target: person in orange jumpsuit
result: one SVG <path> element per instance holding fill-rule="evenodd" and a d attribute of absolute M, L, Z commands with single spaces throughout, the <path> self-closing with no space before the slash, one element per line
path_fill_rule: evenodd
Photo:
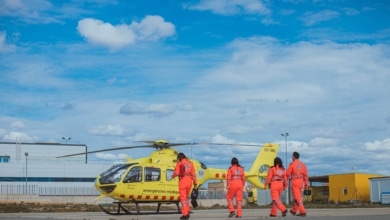
<path fill-rule="evenodd" d="M 232 217 L 236 214 L 236 219 L 237 218 L 241 218 L 242 216 L 242 202 L 243 190 L 245 183 L 245 175 L 243 167 L 239 164 L 239 162 L 237 158 L 233 157 L 231 160 L 231 165 L 228 170 L 227 173 L 226 189 L 228 190 L 226 198 L 227 200 L 229 213 L 228 217 Z M 236 206 L 237 214 L 234 210 L 233 198 L 235 195 L 236 201 Z"/>
<path fill-rule="evenodd" d="M 305 164 L 299 160 L 300 156 L 298 152 L 293 152 L 292 158 L 293 162 L 291 163 L 290 164 L 287 171 L 287 175 L 288 179 L 291 179 L 292 189 L 294 200 L 293 206 L 290 212 L 293 215 L 302 216 L 302 217 L 306 216 L 306 211 L 303 203 L 302 196 L 302 189 L 304 186 L 304 189 L 308 189 L 308 174 L 307 169 Z M 297 214 L 298 209 L 299 210 L 299 214 Z"/>
<path fill-rule="evenodd" d="M 181 204 L 181 208 L 182 216 L 179 218 L 183 220 L 188 219 L 189 219 L 190 215 L 190 208 L 189 201 L 188 197 L 191 191 L 192 186 L 197 187 L 197 181 L 195 173 L 195 171 L 193 163 L 188 160 L 184 153 L 179 153 L 177 157 L 178 162 L 177 163 L 173 175 L 172 173 L 172 178 L 179 177 L 179 199 Z"/>
<path fill-rule="evenodd" d="M 265 181 L 265 188 L 266 188 L 270 185 L 271 192 L 271 197 L 273 201 L 271 210 L 270 215 L 270 217 L 277 217 L 277 209 L 278 209 L 282 212 L 282 216 L 285 217 L 287 212 L 286 208 L 283 204 L 280 199 L 280 197 L 282 193 L 287 187 L 287 180 L 286 171 L 284 167 L 283 168 L 282 160 L 278 157 L 277 156 L 274 160 L 274 166 L 273 166 L 269 169 L 267 177 Z"/>

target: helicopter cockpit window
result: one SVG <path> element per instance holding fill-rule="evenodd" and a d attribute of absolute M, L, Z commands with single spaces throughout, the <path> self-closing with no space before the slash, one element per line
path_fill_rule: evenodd
<path fill-rule="evenodd" d="M 144 178 L 145 182 L 158 181 L 160 181 L 160 177 L 161 171 L 159 168 L 147 167 L 145 167 L 144 170 L 144 176 L 145 174 Z"/>
<path fill-rule="evenodd" d="M 129 166 L 133 165 L 131 164 L 120 164 L 112 167 L 108 170 L 105 172 L 101 174 L 100 183 L 103 184 L 109 184 L 119 182 L 123 175 L 125 173 Z"/>
<path fill-rule="evenodd" d="M 140 166 L 136 166 L 132 168 L 131 168 L 129 172 L 124 179 L 125 184 L 126 183 L 135 182 L 141 182 L 142 178 L 142 167 Z"/>
<path fill-rule="evenodd" d="M 166 170 L 166 180 L 168 180 L 168 181 L 173 179 L 171 178 L 174 172 L 174 170 Z"/>

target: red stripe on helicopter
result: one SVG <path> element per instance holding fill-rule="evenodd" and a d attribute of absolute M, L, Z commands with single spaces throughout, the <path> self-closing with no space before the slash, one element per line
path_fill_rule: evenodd
<path fill-rule="evenodd" d="M 219 178 L 219 173 L 216 173 L 215 176 L 215 178 Z"/>
<path fill-rule="evenodd" d="M 170 199 L 168 200 L 173 201 L 174 200 L 174 196 L 170 196 Z"/>
<path fill-rule="evenodd" d="M 146 199 L 150 199 L 150 195 L 148 195 L 147 194 Z"/>
<path fill-rule="evenodd" d="M 162 200 L 166 200 L 166 196 L 162 196 Z"/>
<path fill-rule="evenodd" d="M 142 195 L 138 195 L 137 198 L 138 199 L 142 199 Z"/>
<path fill-rule="evenodd" d="M 158 198 L 157 194 L 155 197 L 154 195 L 154 200 L 157 200 Z"/>
<path fill-rule="evenodd" d="M 123 194 L 120 195 L 121 198 L 125 198 L 125 195 Z"/>
<path fill-rule="evenodd" d="M 133 199 L 134 197 L 134 195 L 129 195 L 129 199 Z"/>
<path fill-rule="evenodd" d="M 222 178 L 226 178 L 226 174 L 222 174 Z"/>

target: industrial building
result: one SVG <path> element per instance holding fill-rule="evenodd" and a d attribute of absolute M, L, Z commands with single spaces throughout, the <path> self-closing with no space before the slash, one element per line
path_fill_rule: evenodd
<path fill-rule="evenodd" d="M 329 176 L 329 200 L 337 202 L 370 202 L 370 187 L 369 178 L 376 177 L 382 177 L 382 175 L 371 174 L 355 173 L 348 173 L 346 174 L 337 174 Z"/>
<path fill-rule="evenodd" d="M 309 201 L 318 202 L 320 201 L 325 202 L 325 201 L 330 202 L 341 203 L 339 202 L 347 203 L 368 202 L 372 201 L 370 197 L 370 178 L 383 177 L 383 175 L 375 174 L 353 173 L 347 173 L 343 174 L 333 174 L 325 176 L 319 176 L 309 177 L 309 181 L 312 189 L 312 195 L 307 198 Z M 321 183 L 321 186 L 313 186 L 315 185 L 319 185 L 314 183 Z"/>
<path fill-rule="evenodd" d="M 96 163 L 88 163 L 88 159 L 87 154 L 63 158 L 56 158 L 59 156 L 84 152 L 88 151 L 88 146 L 83 144 L 43 143 L 9 142 L 0 142 L 0 194 L 28 194 L 51 195 L 70 195 L 74 194 L 83 195 L 98 195 L 98 191 L 94 189 L 93 184 L 97 176 L 101 173 L 110 168 L 113 164 Z"/>

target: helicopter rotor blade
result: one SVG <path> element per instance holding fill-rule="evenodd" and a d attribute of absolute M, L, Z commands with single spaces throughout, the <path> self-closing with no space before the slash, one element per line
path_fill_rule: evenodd
<path fill-rule="evenodd" d="M 91 151 L 79 153 L 66 155 L 56 157 L 56 158 L 60 158 L 74 156 L 87 154 L 94 153 L 109 151 L 121 150 L 125 149 L 140 148 L 156 148 L 156 146 L 152 145 L 144 145 L 142 146 L 130 146 L 114 148 L 103 149 L 101 150 Z"/>
<path fill-rule="evenodd" d="M 232 146 L 248 146 L 261 147 L 264 145 L 262 144 L 243 144 L 235 143 L 237 144 L 221 143 L 211 143 L 204 142 L 200 143 L 192 143 L 192 145 L 217 145 Z"/>
<path fill-rule="evenodd" d="M 57 158 L 61 158 L 75 156 L 88 154 L 95 153 L 110 151 L 120 150 L 136 148 L 147 148 L 164 149 L 175 146 L 194 145 L 214 145 L 235 146 L 251 146 L 260 147 L 263 145 L 249 144 L 238 144 L 218 143 L 207 142 L 193 143 L 169 143 L 168 141 L 164 140 L 159 140 L 155 141 L 136 141 L 139 142 L 149 143 L 151 145 L 131 146 L 121 147 L 115 148 L 111 148 L 86 152 L 71 154 L 60 156 L 55 157 Z"/>

